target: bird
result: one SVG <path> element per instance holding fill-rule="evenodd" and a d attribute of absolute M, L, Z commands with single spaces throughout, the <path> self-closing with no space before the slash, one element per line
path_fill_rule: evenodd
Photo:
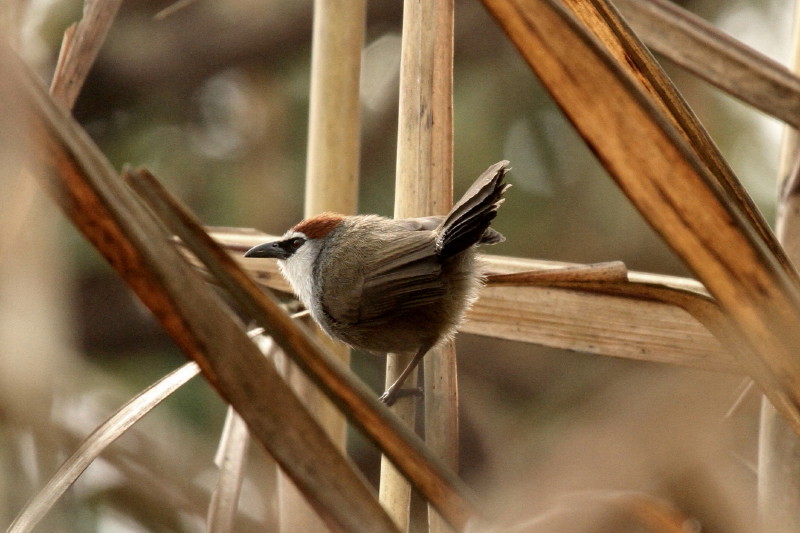
<path fill-rule="evenodd" d="M 276 258 L 281 272 L 299 299 L 323 331 L 357 349 L 380 353 L 414 353 L 413 357 L 396 381 L 386 389 L 380 400 L 390 406 L 402 395 L 402 385 L 428 351 L 453 337 L 466 312 L 477 298 L 484 279 L 476 256 L 476 246 L 501 243 L 506 237 L 489 226 L 504 200 L 503 195 L 509 186 L 504 180 L 510 164 L 504 160 L 492 165 L 480 175 L 447 215 L 396 219 L 373 215 L 344 215 L 326 212 L 304 220 L 294 226 L 278 239 L 252 247 L 243 256 L 251 258 Z"/>

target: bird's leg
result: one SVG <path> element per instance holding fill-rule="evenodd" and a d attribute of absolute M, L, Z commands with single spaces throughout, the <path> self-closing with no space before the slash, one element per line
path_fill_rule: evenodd
<path fill-rule="evenodd" d="M 423 346 L 414 356 L 408 364 L 403 370 L 399 377 L 389 386 L 379 399 L 381 401 L 388 406 L 393 405 L 400 396 L 406 395 L 406 391 L 401 388 L 408 376 L 415 370 L 422 359 L 429 350 L 430 346 Z M 415 394 L 422 391 L 419 389 L 415 389 L 407 392 L 410 394 Z"/>

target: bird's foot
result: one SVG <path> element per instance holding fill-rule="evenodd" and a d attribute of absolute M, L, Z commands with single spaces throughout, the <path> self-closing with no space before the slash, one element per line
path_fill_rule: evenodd
<path fill-rule="evenodd" d="M 388 406 L 392 406 L 399 398 L 414 396 L 421 397 L 423 396 L 423 389 L 419 387 L 413 388 L 396 388 L 390 387 L 380 396 L 379 400 Z"/>

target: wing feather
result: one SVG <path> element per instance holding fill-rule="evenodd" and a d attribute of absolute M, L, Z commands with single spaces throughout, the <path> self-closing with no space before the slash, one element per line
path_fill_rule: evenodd
<path fill-rule="evenodd" d="M 445 295 L 445 286 L 440 276 L 441 266 L 435 256 L 435 238 L 433 232 L 415 231 L 384 242 L 380 254 L 372 253 L 375 258 L 367 263 L 360 271 L 350 272 L 340 278 L 336 290 L 322 290 L 322 305 L 327 314 L 339 323 L 352 325 L 390 322 L 395 315 L 433 302 Z"/>

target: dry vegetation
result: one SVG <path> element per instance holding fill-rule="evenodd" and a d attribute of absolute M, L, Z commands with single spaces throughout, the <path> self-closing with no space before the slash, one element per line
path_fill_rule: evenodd
<path fill-rule="evenodd" d="M 306 531 L 725 532 L 800 530 L 800 358 L 800 281 L 795 270 L 798 174 L 794 129 L 800 122 L 800 80 L 785 68 L 666 0 L 507 0 L 371 3 L 233 2 L 87 1 L 81 18 L 78 2 L 17 2 L 0 5 L 0 168 L 5 190 L 0 217 L 0 500 L 8 531 Z M 511 190 L 496 225 L 509 238 L 500 255 L 485 257 L 488 283 L 454 345 L 427 356 L 424 369 L 425 402 L 405 398 L 389 411 L 376 401 L 383 361 L 334 346 L 299 315 L 273 263 L 241 259 L 241 252 L 268 235 L 236 225 L 279 232 L 305 213 L 376 211 L 408 216 L 445 212 L 454 193 L 490 162 L 512 160 Z M 732 2 L 720 15 L 774 16 L 786 3 Z M 762 136 L 751 106 L 787 126 L 782 147 Z M 776 174 L 781 185 L 776 204 L 767 194 Z M 403 360 L 391 356 L 386 367 L 386 382 Z M 721 106 L 722 92 L 747 104 Z M 777 238 L 762 211 L 774 214 Z M 711 125 L 709 134 L 686 101 Z"/>

